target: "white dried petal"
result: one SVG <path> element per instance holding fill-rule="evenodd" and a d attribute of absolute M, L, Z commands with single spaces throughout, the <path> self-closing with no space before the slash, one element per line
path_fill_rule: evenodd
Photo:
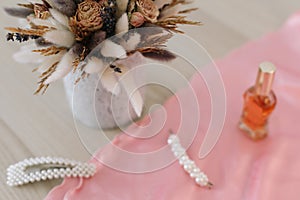
<path fill-rule="evenodd" d="M 54 30 L 52 31 L 46 32 L 43 37 L 44 37 L 45 41 L 46 39 L 47 41 L 57 45 L 70 48 L 71 47 L 72 47 L 75 41 L 74 35 L 70 31 L 64 30 Z"/>
<path fill-rule="evenodd" d="M 95 73 L 97 73 L 104 69 L 104 64 L 102 60 L 96 57 L 91 57 L 88 61 L 88 62 L 84 69 L 86 73 L 90 74 Z"/>
<path fill-rule="evenodd" d="M 126 50 L 126 51 L 130 51 L 128 52 L 132 51 L 136 50 L 136 49 L 138 45 L 141 41 L 141 35 L 137 33 L 135 33 L 135 34 L 131 36 L 128 40 L 123 42 L 122 45 Z"/>
<path fill-rule="evenodd" d="M 41 73 L 42 73 L 49 68 L 49 66 L 53 65 L 54 63 L 59 62 L 66 53 L 66 50 L 64 50 L 62 51 L 57 54 L 45 57 L 45 59 L 39 66 L 37 71 Z"/>
<path fill-rule="evenodd" d="M 57 28 L 57 26 L 56 26 L 57 24 L 53 23 L 53 21 L 48 20 L 50 19 L 45 19 L 35 18 L 34 16 L 30 16 L 26 18 L 30 21 L 28 22 L 30 22 L 37 26 L 45 26 L 51 28 Z"/>
<path fill-rule="evenodd" d="M 126 92 L 129 98 L 131 104 L 137 116 L 139 117 L 141 116 L 144 104 L 144 102 L 142 96 L 138 90 L 135 80 L 133 71 L 126 71 L 126 69 L 128 68 L 124 67 L 122 69 L 122 74 L 117 74 L 119 77 L 119 81 L 122 85 Z"/>
<path fill-rule="evenodd" d="M 116 31 L 115 29 L 116 34 L 118 34 L 124 32 L 128 32 L 129 28 L 129 25 L 127 13 L 124 13 L 118 20 L 116 24 Z"/>
<path fill-rule="evenodd" d="M 27 17 L 27 19 L 29 22 L 34 24 L 38 26 L 45 26 L 50 28 L 54 28 L 58 30 L 60 29 L 65 30 L 66 28 L 66 27 L 53 18 L 52 17 L 46 18 L 48 19 L 43 19 L 37 18 L 33 15 L 31 15 Z M 28 24 L 28 22 L 26 21 L 24 22 L 22 22 Z"/>
<path fill-rule="evenodd" d="M 104 57 L 121 58 L 125 58 L 127 57 L 125 49 L 121 46 L 109 40 L 106 40 L 102 43 L 103 45 L 101 49 L 101 53 Z"/>
<path fill-rule="evenodd" d="M 32 51 L 39 48 L 34 44 L 29 44 L 21 47 L 20 50 L 13 55 L 14 60 L 15 60 L 20 63 L 28 64 L 29 63 L 40 63 L 44 61 L 45 57 L 37 53 L 33 53 Z"/>
<path fill-rule="evenodd" d="M 115 78 L 115 73 L 109 68 L 108 68 L 101 74 L 100 75 L 100 80 L 104 88 L 108 91 L 115 95 L 118 95 L 120 92 L 120 88 L 119 83 L 116 77 Z"/>
<path fill-rule="evenodd" d="M 51 9 L 49 10 L 53 18 L 58 21 L 58 22 L 66 27 L 69 27 L 69 21 L 68 17 L 59 12 L 59 11 L 55 9 Z"/>
<path fill-rule="evenodd" d="M 45 82 L 45 84 L 49 84 L 53 82 L 66 76 L 72 70 L 73 62 L 76 57 L 76 56 L 71 49 L 70 51 L 65 54 L 58 65 L 55 71 Z"/>

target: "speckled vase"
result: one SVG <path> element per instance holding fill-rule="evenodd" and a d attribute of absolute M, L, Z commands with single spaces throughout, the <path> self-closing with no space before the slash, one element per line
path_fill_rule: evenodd
<path fill-rule="evenodd" d="M 92 74 L 86 78 L 82 80 L 80 80 L 78 84 L 74 84 L 79 74 L 73 73 L 69 73 L 64 79 L 64 85 L 66 93 L 67 98 L 72 109 L 73 115 L 76 119 L 78 121 L 89 127 L 105 129 L 112 129 L 128 125 L 137 117 L 131 105 L 127 94 L 124 88 L 121 88 L 119 95 L 114 95 L 106 90 L 102 85 L 97 74 Z"/>

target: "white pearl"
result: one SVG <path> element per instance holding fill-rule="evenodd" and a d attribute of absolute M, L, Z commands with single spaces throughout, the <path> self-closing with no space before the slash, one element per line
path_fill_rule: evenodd
<path fill-rule="evenodd" d="M 200 169 L 198 168 L 194 168 L 193 171 L 195 173 L 199 173 L 200 171 Z"/>
<path fill-rule="evenodd" d="M 169 145 L 173 143 L 173 139 L 171 139 L 169 138 L 167 142 L 168 142 Z"/>
<path fill-rule="evenodd" d="M 191 174 L 190 172 L 190 177 L 192 178 L 196 178 L 197 176 L 197 174 L 192 172 Z"/>
<path fill-rule="evenodd" d="M 205 179 L 201 178 L 196 178 L 195 180 L 197 181 L 195 182 L 201 186 L 207 186 L 208 184 L 208 183 Z"/>
<path fill-rule="evenodd" d="M 195 162 L 188 157 L 185 150 L 181 145 L 177 136 L 172 134 L 173 135 L 170 135 L 168 139 L 168 143 L 171 147 L 171 150 L 176 158 L 179 160 L 179 164 L 182 165 L 184 170 L 188 173 L 189 173 L 190 177 L 194 179 L 196 183 L 197 184 L 203 187 L 208 186 L 209 186 L 209 180 L 207 176 L 196 166 Z"/>
<path fill-rule="evenodd" d="M 14 165 L 11 165 L 7 170 L 7 184 L 11 186 L 16 186 L 43 180 L 51 179 L 56 178 L 54 179 L 73 176 L 76 177 L 90 177 L 95 174 L 96 168 L 93 164 L 87 164 L 69 160 L 60 158 L 40 157 L 42 158 L 33 158 L 27 159 Z M 63 168 L 57 168 L 51 169 L 51 168 L 26 174 L 25 171 L 28 168 L 37 165 L 45 165 L 44 164 L 58 165 Z M 68 167 L 64 168 L 63 166 L 72 166 L 72 169 Z"/>

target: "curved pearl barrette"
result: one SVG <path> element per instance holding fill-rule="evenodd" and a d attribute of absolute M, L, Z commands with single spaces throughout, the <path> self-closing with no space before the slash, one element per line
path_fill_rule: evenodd
<path fill-rule="evenodd" d="M 197 185 L 201 186 L 202 187 L 206 187 L 211 188 L 213 185 L 209 180 L 207 176 L 204 172 L 201 172 L 200 168 L 197 167 L 194 161 L 190 159 L 188 155 L 187 156 L 186 151 L 181 145 L 179 139 L 177 135 L 171 134 L 168 139 L 168 144 L 169 144 L 174 155 L 179 161 L 180 165 L 182 165 L 184 170 L 190 175 L 190 177 L 194 179 Z"/>
<path fill-rule="evenodd" d="M 71 160 L 60 158 L 43 157 L 39 158 L 33 158 L 27 159 L 9 167 L 7 170 L 7 184 L 10 186 L 20 186 L 26 184 L 31 183 L 48 180 L 69 177 L 74 177 L 87 178 L 91 177 L 95 174 L 96 170 L 96 166 L 93 164 L 83 163 Z"/>

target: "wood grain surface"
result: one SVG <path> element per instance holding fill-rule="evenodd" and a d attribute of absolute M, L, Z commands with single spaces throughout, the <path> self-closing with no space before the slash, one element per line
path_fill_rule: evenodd
<path fill-rule="evenodd" d="M 51 188 L 60 183 L 61 180 L 34 184 L 18 188 L 11 188 L 6 185 L 6 169 L 9 165 L 29 157 L 42 156 L 60 156 L 83 161 L 89 160 L 90 154 L 82 144 L 76 130 L 71 111 L 66 100 L 62 82 L 58 82 L 52 85 L 45 96 L 33 96 L 36 85 L 37 75 L 31 72 L 32 66 L 19 64 L 14 61 L 11 56 L 19 48 L 19 44 L 9 43 L 5 41 L 6 32 L 2 28 L 8 25 L 17 24 L 16 20 L 0 12 L 0 55 L 1 59 L 0 76 L 0 170 L 0 200 L 36 200 L 44 198 Z M 232 0 L 221 1 L 217 0 L 210 0 L 202 1 L 196 0 L 195 4 L 200 8 L 198 12 L 192 14 L 191 18 L 201 20 L 205 26 L 197 27 L 184 27 L 185 32 L 204 46 L 213 58 L 220 58 L 236 48 L 249 41 L 279 28 L 284 21 L 294 12 L 300 9 L 300 0 L 254 0 L 250 1 Z M 152 91 L 150 104 L 154 102 L 163 102 L 170 94 L 154 86 Z M 0 7 L 12 6 L 20 1 L 14 0 L 0 0 Z M 118 131 L 111 131 L 111 136 Z M 82 131 L 86 128 L 82 126 Z"/>

